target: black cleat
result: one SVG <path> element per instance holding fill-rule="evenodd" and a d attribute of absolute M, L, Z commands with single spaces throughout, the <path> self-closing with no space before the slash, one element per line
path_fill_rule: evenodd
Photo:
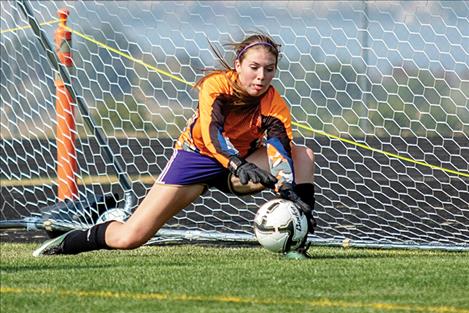
<path fill-rule="evenodd" d="M 49 255 L 54 255 L 63 254 L 63 245 L 65 237 L 74 230 L 72 230 L 64 234 L 53 239 L 49 240 L 45 242 L 38 248 L 33 252 L 33 256 L 35 257 L 39 257 Z"/>

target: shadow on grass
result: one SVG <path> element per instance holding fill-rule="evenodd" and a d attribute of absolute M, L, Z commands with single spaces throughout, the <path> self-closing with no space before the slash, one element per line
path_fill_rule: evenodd
<path fill-rule="evenodd" d="M 82 269 L 93 270 L 119 268 L 127 268 L 157 265 L 161 266 L 182 267 L 188 266 L 192 264 L 189 260 L 170 258 L 166 255 L 159 254 L 158 251 L 147 251 L 142 252 L 137 249 L 130 251 L 120 251 L 116 250 L 110 251 L 99 251 L 84 253 L 76 255 L 66 255 L 44 256 L 39 258 L 29 257 L 23 258 L 23 261 L 17 262 L 13 265 L 3 260 L 0 265 L 0 271 L 8 273 L 34 271 L 47 271 L 78 270 Z"/>
<path fill-rule="evenodd" d="M 89 265 L 83 264 L 78 265 L 68 264 L 51 264 L 47 265 L 41 264 L 28 264 L 30 265 L 10 266 L 1 266 L 0 269 L 2 272 L 11 273 L 19 272 L 36 271 L 52 271 L 56 270 L 59 271 L 64 270 L 87 269 L 111 268 L 116 264 Z"/>
<path fill-rule="evenodd" d="M 92 264 L 92 262 L 85 264 L 81 261 L 80 264 L 74 264 L 70 262 L 65 262 L 65 259 L 60 256 L 58 260 L 54 260 L 51 256 L 51 263 L 47 264 L 42 263 L 38 264 L 9 265 L 5 266 L 0 266 L 0 270 L 4 273 L 34 272 L 49 271 L 61 271 L 66 270 L 71 271 L 85 269 L 83 270 L 116 269 L 121 268 L 130 269 L 134 267 L 139 268 L 148 265 L 129 261 L 129 260 L 125 262 L 117 261 L 113 258 L 109 262 L 97 264 Z M 175 260 L 168 261 L 163 262 L 159 261 L 155 261 L 154 263 L 160 266 L 171 267 L 185 267 L 190 266 L 191 262 L 183 262 Z"/>

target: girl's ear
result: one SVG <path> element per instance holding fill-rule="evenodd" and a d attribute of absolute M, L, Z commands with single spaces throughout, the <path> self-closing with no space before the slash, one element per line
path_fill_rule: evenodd
<path fill-rule="evenodd" d="M 240 72 L 241 64 L 239 60 L 237 58 L 234 63 L 236 72 L 240 73 L 238 72 Z"/>

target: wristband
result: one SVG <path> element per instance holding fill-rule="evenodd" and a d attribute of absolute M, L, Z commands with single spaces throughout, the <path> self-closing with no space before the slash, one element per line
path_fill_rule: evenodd
<path fill-rule="evenodd" d="M 246 161 L 236 156 L 233 156 L 229 159 L 228 168 L 232 173 L 236 174 L 237 169 L 242 165 L 246 163 Z"/>

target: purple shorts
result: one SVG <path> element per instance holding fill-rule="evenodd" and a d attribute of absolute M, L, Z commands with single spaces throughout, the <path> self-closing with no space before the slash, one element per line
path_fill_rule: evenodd
<path fill-rule="evenodd" d="M 182 185 L 203 184 L 207 185 L 207 187 L 215 187 L 228 193 L 230 190 L 228 182 L 230 174 L 229 170 L 225 169 L 216 159 L 198 153 L 175 149 L 171 158 L 157 179 L 157 183 L 166 184 Z"/>

